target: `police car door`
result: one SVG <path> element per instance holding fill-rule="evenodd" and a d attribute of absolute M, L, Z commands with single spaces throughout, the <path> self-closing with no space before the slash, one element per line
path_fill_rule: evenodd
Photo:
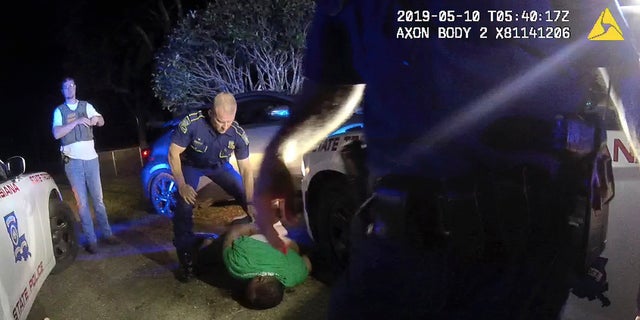
<path fill-rule="evenodd" d="M 26 176 L 21 176 L 14 180 L 0 181 L 0 219 L 2 226 L 0 226 L 0 319 L 25 319 L 46 276 L 44 272 L 44 259 L 46 247 L 43 243 L 44 237 L 42 230 L 44 222 L 48 222 L 48 214 L 43 215 L 42 203 L 48 201 L 48 195 L 37 195 L 39 188 Z M 45 197 L 42 202 L 38 197 Z"/>

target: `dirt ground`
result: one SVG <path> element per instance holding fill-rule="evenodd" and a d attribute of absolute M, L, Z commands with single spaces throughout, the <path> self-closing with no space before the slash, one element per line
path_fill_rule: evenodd
<path fill-rule="evenodd" d="M 310 276 L 303 284 L 287 291 L 283 302 L 275 308 L 260 311 L 246 308 L 238 297 L 238 284 L 226 276 L 221 266 L 213 261 L 198 279 L 186 284 L 176 281 L 173 270 L 177 267 L 175 251 L 171 242 L 171 222 L 168 218 L 135 210 L 128 219 L 112 223 L 112 227 L 121 243 L 114 246 L 100 245 L 98 254 L 91 255 L 81 250 L 77 259 L 70 268 L 59 274 L 48 277 L 36 299 L 28 320 L 41 320 L 47 318 L 51 320 L 120 319 L 142 320 L 149 319 L 325 319 L 329 300 L 330 287 Z M 195 228 L 201 230 L 221 227 L 236 214 L 239 207 L 213 207 L 210 211 L 198 212 Z"/>

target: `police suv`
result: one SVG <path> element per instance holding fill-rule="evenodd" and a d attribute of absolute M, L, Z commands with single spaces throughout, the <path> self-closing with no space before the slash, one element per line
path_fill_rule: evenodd
<path fill-rule="evenodd" d="M 25 160 L 21 157 L 10 157 L 7 162 L 0 161 L 0 218 L 4 225 L 0 230 L 0 302 L 0 318 L 10 320 L 26 319 L 38 292 L 49 274 L 59 272 L 65 269 L 75 260 L 78 249 L 73 213 L 69 206 L 63 202 L 61 192 L 52 177 L 47 172 L 25 173 Z"/>

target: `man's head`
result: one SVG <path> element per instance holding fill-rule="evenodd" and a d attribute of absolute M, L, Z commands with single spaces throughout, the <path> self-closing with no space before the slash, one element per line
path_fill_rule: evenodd
<path fill-rule="evenodd" d="M 61 91 L 66 100 L 72 100 L 76 98 L 76 85 L 74 79 L 69 77 L 67 77 L 63 79 L 61 87 Z"/>
<path fill-rule="evenodd" d="M 277 306 L 282 301 L 284 293 L 284 286 L 275 276 L 258 276 L 251 279 L 247 286 L 246 293 L 246 298 L 252 307 L 258 309 L 268 309 Z"/>
<path fill-rule="evenodd" d="M 211 123 L 214 128 L 220 133 L 224 133 L 230 128 L 233 121 L 234 121 L 237 108 L 237 104 L 234 96 L 230 93 L 219 93 L 215 98 L 212 108 L 209 111 L 209 115 L 211 119 Z"/>

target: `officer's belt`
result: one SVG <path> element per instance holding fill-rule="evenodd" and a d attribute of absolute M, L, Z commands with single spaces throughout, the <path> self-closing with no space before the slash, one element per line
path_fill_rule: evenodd
<path fill-rule="evenodd" d="M 200 163 L 196 163 L 192 161 L 183 161 L 184 165 L 195 168 L 201 170 L 212 170 L 217 169 L 225 164 L 227 162 L 223 162 L 205 163 L 207 164 Z"/>

